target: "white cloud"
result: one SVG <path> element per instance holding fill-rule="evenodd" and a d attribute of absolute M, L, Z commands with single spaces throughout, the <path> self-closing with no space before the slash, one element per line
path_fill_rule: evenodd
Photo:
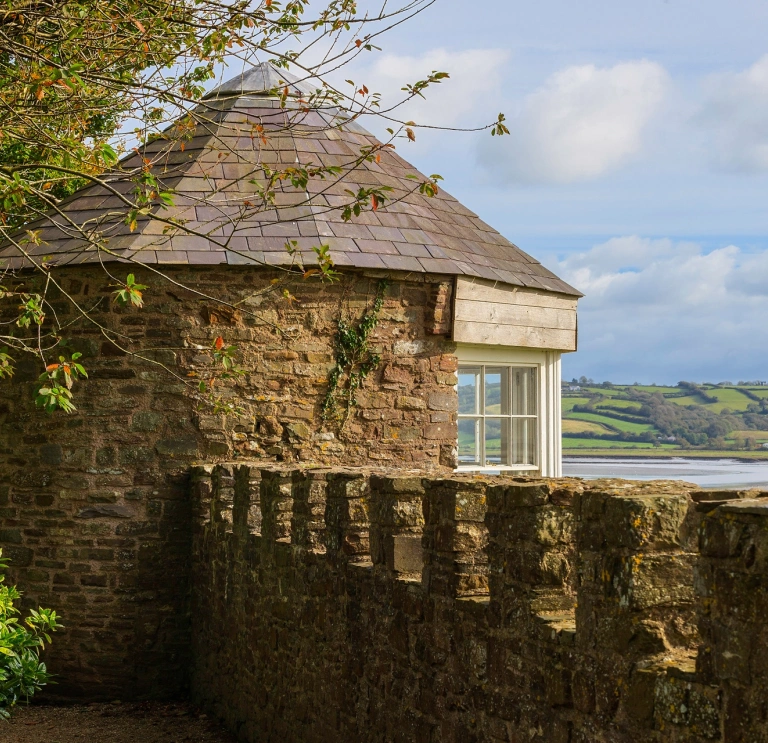
<path fill-rule="evenodd" d="M 354 69 L 344 69 L 342 77 L 352 78 L 358 86 L 365 84 L 370 91 L 381 93 L 381 111 L 400 103 L 407 94 L 401 89 L 406 85 L 425 79 L 432 71 L 448 72 L 450 77 L 437 84 L 430 85 L 424 92 L 424 98 L 417 97 L 388 114 L 399 121 L 413 121 L 420 125 L 465 128 L 491 123 L 500 110 L 498 99 L 503 69 L 509 55 L 508 51 L 497 49 L 475 49 L 453 52 L 442 49 L 432 49 L 418 56 L 398 55 L 386 53 L 376 57 L 370 65 Z M 362 125 L 383 137 L 386 127 L 397 128 L 395 124 L 374 116 L 361 118 Z M 401 154 L 411 153 L 437 141 L 432 130 L 417 130 L 417 141 Z M 341 80 L 334 80 L 340 90 L 346 90 L 350 87 Z"/>
<path fill-rule="evenodd" d="M 511 135 L 503 147 L 482 143 L 480 152 L 481 161 L 510 181 L 530 183 L 570 183 L 596 178 L 622 165 L 641 149 L 644 130 L 662 105 L 669 83 L 668 75 L 662 65 L 646 60 L 620 63 L 608 68 L 599 68 L 594 65 L 572 66 L 555 73 L 542 87 L 525 99 L 518 114 L 509 120 Z"/>
<path fill-rule="evenodd" d="M 704 81 L 705 98 L 695 122 L 704 128 L 707 135 L 707 150 L 713 164 L 719 169 L 734 172 L 759 172 L 768 170 L 768 55 L 764 55 L 748 69 L 738 73 L 712 75 Z"/>
<path fill-rule="evenodd" d="M 566 363 L 572 370 L 584 369 L 587 375 L 615 381 L 654 380 L 675 382 L 681 379 L 768 378 L 768 252 L 747 253 L 732 245 L 705 253 L 699 245 L 631 236 L 615 238 L 582 253 L 572 254 L 551 268 L 586 294 L 579 311 L 580 351 Z"/>

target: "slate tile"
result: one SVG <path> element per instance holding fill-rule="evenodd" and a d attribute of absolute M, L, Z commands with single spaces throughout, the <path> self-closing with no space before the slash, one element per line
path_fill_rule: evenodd
<path fill-rule="evenodd" d="M 263 251 L 284 251 L 286 248 L 286 238 L 273 237 L 247 236 L 248 250 Z"/>
<path fill-rule="evenodd" d="M 372 226 L 369 228 L 374 239 L 381 240 L 385 240 L 395 242 L 401 242 L 406 240 L 399 229 L 393 227 L 377 226 Z"/>
<path fill-rule="evenodd" d="M 420 229 L 401 229 L 400 231 L 405 242 L 416 244 L 424 244 L 432 242 L 426 233 Z"/>
<path fill-rule="evenodd" d="M 450 260 L 433 258 L 420 258 L 418 259 L 425 271 L 429 273 L 448 274 L 458 273 L 456 263 Z"/>
<path fill-rule="evenodd" d="M 373 241 L 373 235 L 368 226 L 358 224 L 354 222 L 330 222 L 329 225 L 335 237 L 343 237 Z"/>
<path fill-rule="evenodd" d="M 313 221 L 306 220 L 302 220 L 298 222 L 299 232 L 301 236 L 319 236 L 319 232 L 317 224 Z"/>
<path fill-rule="evenodd" d="M 259 251 L 237 252 L 227 251 L 225 254 L 226 259 L 223 261 L 231 265 L 264 265 L 266 261 L 264 252 Z"/>
<path fill-rule="evenodd" d="M 158 250 L 156 253 L 158 263 L 178 263 L 183 264 L 189 262 L 187 254 L 185 251 L 166 250 Z"/>
<path fill-rule="evenodd" d="M 172 250 L 183 251 L 203 251 L 211 249 L 211 243 L 207 238 L 194 235 L 176 235 L 170 241 Z"/>
<path fill-rule="evenodd" d="M 408 215 L 390 211 L 390 207 L 388 205 L 387 208 L 378 212 L 378 217 L 382 226 L 412 229 L 418 228 L 413 219 Z"/>
<path fill-rule="evenodd" d="M 263 237 L 282 237 L 289 239 L 298 236 L 298 228 L 295 222 L 288 222 L 290 223 L 279 224 L 263 224 L 261 229 Z"/>
<path fill-rule="evenodd" d="M 382 259 L 387 268 L 395 270 L 422 272 L 422 267 L 417 258 L 399 255 L 383 255 Z"/>
<path fill-rule="evenodd" d="M 350 148 L 340 141 L 326 140 L 321 140 L 323 148 L 328 155 L 342 155 L 348 158 L 352 153 Z"/>
<path fill-rule="evenodd" d="M 218 250 L 214 251 L 208 251 L 204 252 L 200 251 L 190 251 L 188 254 L 188 261 L 190 265 L 213 265 L 227 263 L 227 254 L 225 251 Z"/>
<path fill-rule="evenodd" d="M 426 246 L 427 250 L 429 251 L 430 257 L 435 258 L 444 259 L 448 258 L 446 252 L 439 247 L 431 244 Z"/>
<path fill-rule="evenodd" d="M 328 246 L 334 251 L 339 252 L 360 253 L 360 250 L 353 239 L 349 238 L 323 237 L 318 241 Z"/>
<path fill-rule="evenodd" d="M 355 242 L 361 252 L 372 254 L 384 254 L 397 255 L 399 254 L 396 247 L 392 242 L 380 240 L 369 240 L 355 239 Z"/>
<path fill-rule="evenodd" d="M 431 254 L 425 245 L 420 245 L 405 243 L 395 243 L 395 247 L 397 248 L 399 254 L 404 256 L 419 257 L 431 257 Z"/>
<path fill-rule="evenodd" d="M 295 263 L 295 259 L 286 252 L 264 252 L 264 261 L 265 265 L 271 265 L 280 266 L 291 265 Z"/>
<path fill-rule="evenodd" d="M 334 250 L 328 252 L 335 266 L 354 266 L 355 264 L 353 256 L 345 252 L 341 252 Z"/>
<path fill-rule="evenodd" d="M 456 263 L 460 270 L 461 274 L 469 276 L 480 277 L 480 273 L 477 267 L 468 262 L 457 260 Z"/>
<path fill-rule="evenodd" d="M 364 268 L 386 268 L 381 256 L 375 254 L 365 253 L 348 253 L 352 261 L 354 266 Z"/>

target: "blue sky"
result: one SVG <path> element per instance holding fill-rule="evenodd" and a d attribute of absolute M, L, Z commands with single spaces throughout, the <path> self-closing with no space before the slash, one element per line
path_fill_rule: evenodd
<path fill-rule="evenodd" d="M 508 237 L 586 293 L 580 305 L 580 350 L 564 360 L 564 373 L 620 381 L 663 382 L 768 379 L 768 3 L 742 0 L 647 0 L 643 3 L 614 0 L 538 0 L 534 3 L 487 0 L 482 4 L 439 0 L 433 8 L 383 39 L 384 48 L 348 73 L 372 89 L 393 97 L 403 83 L 440 68 L 452 76 L 424 105 L 412 107 L 405 115 L 419 123 L 474 126 L 506 113 L 512 135 L 501 140 L 485 135 L 418 132 L 417 143 L 399 146 L 400 153 L 427 173 L 442 173 L 448 190 Z"/>

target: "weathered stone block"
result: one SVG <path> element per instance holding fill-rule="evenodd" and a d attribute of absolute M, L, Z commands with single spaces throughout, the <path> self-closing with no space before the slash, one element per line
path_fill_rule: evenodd
<path fill-rule="evenodd" d="M 163 456 L 174 457 L 193 457 L 198 455 L 198 443 L 196 437 L 184 437 L 158 440 L 155 446 L 157 453 Z"/>
<path fill-rule="evenodd" d="M 433 392 L 428 396 L 428 406 L 430 410 L 447 411 L 455 412 L 458 408 L 458 396 L 454 393 Z"/>
<path fill-rule="evenodd" d="M 402 534 L 390 536 L 385 543 L 386 563 L 389 569 L 402 573 L 420 574 L 424 563 L 421 535 Z"/>
<path fill-rule="evenodd" d="M 105 504 L 101 505 L 94 505 L 83 508 L 77 512 L 76 517 L 80 519 L 106 518 L 131 518 L 134 514 L 132 510 L 126 506 L 111 504 Z"/>
<path fill-rule="evenodd" d="M 159 413 L 155 411 L 139 411 L 132 416 L 131 430 L 142 432 L 151 432 L 157 430 L 163 420 L 163 416 Z"/>
<path fill-rule="evenodd" d="M 423 410 L 427 407 L 426 403 L 422 398 L 406 396 L 401 396 L 396 399 L 395 406 L 396 408 L 402 410 Z"/>

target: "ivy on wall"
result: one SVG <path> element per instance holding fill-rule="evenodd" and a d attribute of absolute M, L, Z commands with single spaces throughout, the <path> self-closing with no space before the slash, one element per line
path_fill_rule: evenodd
<path fill-rule="evenodd" d="M 377 325 L 384 300 L 384 294 L 388 285 L 387 280 L 382 280 L 378 283 L 373 305 L 365 313 L 356 326 L 340 317 L 337 323 L 337 331 L 334 337 L 334 349 L 335 365 L 329 374 L 327 391 L 322 404 L 322 418 L 323 422 L 340 421 L 340 428 L 344 427 L 356 402 L 356 393 L 370 373 L 377 368 L 381 360 L 380 355 L 370 350 L 368 343 L 370 335 Z"/>

